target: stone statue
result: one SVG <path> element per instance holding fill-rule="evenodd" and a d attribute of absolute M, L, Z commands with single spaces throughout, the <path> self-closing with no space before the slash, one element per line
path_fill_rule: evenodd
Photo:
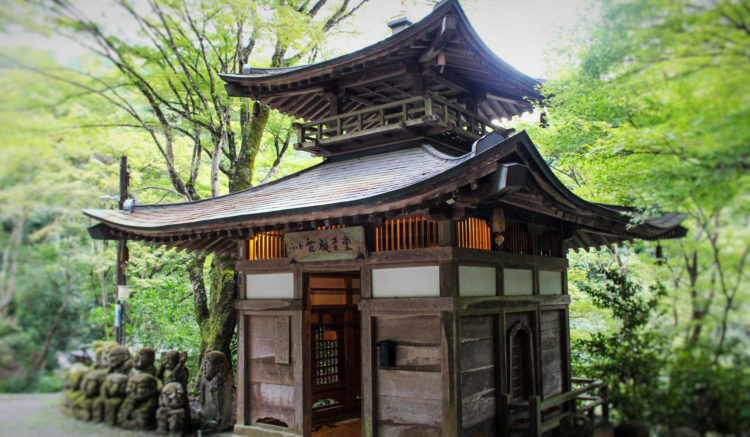
<path fill-rule="evenodd" d="M 198 416 L 202 429 L 209 431 L 222 431 L 231 427 L 233 377 L 228 360 L 223 353 L 216 351 L 211 351 L 206 353 L 201 364 L 201 378 L 199 386 L 200 392 L 200 412 Z"/>
<path fill-rule="evenodd" d="M 143 373 L 147 373 L 153 376 L 156 376 L 157 370 L 154 365 L 155 359 L 155 351 L 150 348 L 143 348 L 138 351 L 134 360 L 134 366 L 130 373 L 131 377 L 136 374 Z"/>
<path fill-rule="evenodd" d="M 81 384 L 81 392 L 83 396 L 79 396 L 74 402 L 73 409 L 74 416 L 79 420 L 88 421 L 92 420 L 92 412 L 93 406 L 100 393 L 100 387 L 108 373 L 104 368 L 87 372 L 83 378 Z"/>
<path fill-rule="evenodd" d="M 579 414 L 574 414 L 566 417 L 561 420 L 558 432 L 561 437 L 592 437 L 594 434 L 594 424 L 591 418 L 585 415 Z"/>
<path fill-rule="evenodd" d="M 84 396 L 82 392 L 80 391 L 81 383 L 86 372 L 90 371 L 89 367 L 79 363 L 75 363 L 66 371 L 63 389 L 63 399 L 62 412 L 72 417 L 74 404 L 77 399 Z"/>
<path fill-rule="evenodd" d="M 116 346 L 108 351 L 107 357 L 109 372 L 112 373 L 120 373 L 128 375 L 133 366 L 133 362 L 130 358 L 130 352 L 128 348 L 124 346 Z"/>
<path fill-rule="evenodd" d="M 108 367 L 107 356 L 110 350 L 114 347 L 118 346 L 118 343 L 110 341 L 97 341 L 92 344 L 95 352 L 96 360 L 94 366 L 95 369 L 107 369 Z"/>
<path fill-rule="evenodd" d="M 188 385 L 189 373 L 185 365 L 187 358 L 187 352 L 180 353 L 176 351 L 169 351 L 162 353 L 159 367 L 156 375 L 162 382 L 165 385 L 171 382 L 180 382 L 185 388 Z"/>
<path fill-rule="evenodd" d="M 156 413 L 157 427 L 157 432 L 164 434 L 171 434 L 184 435 L 190 428 L 190 413 L 187 395 L 184 387 L 181 383 L 175 382 L 171 382 L 163 386 L 159 399 L 159 407 Z"/>
<path fill-rule="evenodd" d="M 128 429 L 140 429 L 147 430 L 154 429 L 156 425 L 155 420 L 155 414 L 158 407 L 158 380 L 154 376 L 147 373 L 139 373 L 129 378 L 127 385 L 126 392 L 127 396 L 119 409 L 117 416 L 117 424 L 123 428 Z"/>
<path fill-rule="evenodd" d="M 128 379 L 127 375 L 119 373 L 110 373 L 105 379 L 100 390 L 100 396 L 94 403 L 92 410 L 92 421 L 99 422 L 105 422 L 111 426 L 116 426 L 116 421 L 117 411 L 125 398 Z"/>

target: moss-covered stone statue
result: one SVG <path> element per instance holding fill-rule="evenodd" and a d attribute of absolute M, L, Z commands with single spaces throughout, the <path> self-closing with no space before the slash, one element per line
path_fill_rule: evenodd
<path fill-rule="evenodd" d="M 189 372 L 185 365 L 187 358 L 187 352 L 180 353 L 176 351 L 168 351 L 161 354 L 160 364 L 157 371 L 157 376 L 162 382 L 165 385 L 172 382 L 177 382 L 183 385 L 183 387 L 187 387 L 189 378 Z"/>
<path fill-rule="evenodd" d="M 77 397 L 74 402 L 73 409 L 74 416 L 79 420 L 88 421 L 92 420 L 92 412 L 94 404 L 99 396 L 102 383 L 108 374 L 107 369 L 99 369 L 86 372 L 81 383 L 81 392 L 82 396 Z"/>
<path fill-rule="evenodd" d="M 110 373 L 105 379 L 100 390 L 100 395 L 94 403 L 92 410 L 92 421 L 99 422 L 104 422 L 111 426 L 116 426 L 116 417 L 118 409 L 125 399 L 128 376 L 120 373 Z"/>
<path fill-rule="evenodd" d="M 110 373 L 120 373 L 128 375 L 133 367 L 133 362 L 131 359 L 130 352 L 128 348 L 124 346 L 116 346 L 109 350 L 107 355 L 108 367 Z"/>
<path fill-rule="evenodd" d="M 92 343 L 92 346 L 95 352 L 96 360 L 94 364 L 94 369 L 108 369 L 108 363 L 107 356 L 110 350 L 114 347 L 118 346 L 118 343 L 110 341 L 97 341 Z"/>
<path fill-rule="evenodd" d="M 65 379 L 63 387 L 63 399 L 62 410 L 66 415 L 73 416 L 73 409 L 76 399 L 84 396 L 82 392 L 80 391 L 81 383 L 86 372 L 90 371 L 90 368 L 80 363 L 76 363 L 67 370 L 65 374 Z"/>
<path fill-rule="evenodd" d="M 153 376 L 156 376 L 157 370 L 154 364 L 155 362 L 155 351 L 150 348 L 143 348 L 138 351 L 135 357 L 134 362 L 134 366 L 130 373 L 130 377 L 131 376 L 141 373 L 147 373 Z"/>
<path fill-rule="evenodd" d="M 162 434 L 179 435 L 183 435 L 189 431 L 190 427 L 190 413 L 187 395 L 184 386 L 177 382 L 171 382 L 163 386 L 159 399 L 159 407 L 156 414 L 157 424 L 157 432 Z"/>
<path fill-rule="evenodd" d="M 154 376 L 147 373 L 139 373 L 129 378 L 126 391 L 127 395 L 117 414 L 117 424 L 123 428 L 128 429 L 137 429 L 150 430 L 156 427 L 155 415 L 158 407 L 158 380 Z"/>
<path fill-rule="evenodd" d="M 233 393 L 232 395 L 233 378 L 228 360 L 223 353 L 216 351 L 211 351 L 206 353 L 201 364 L 201 379 L 199 384 L 201 409 L 198 415 L 201 428 L 207 431 L 222 431 L 231 428 L 232 405 Z"/>

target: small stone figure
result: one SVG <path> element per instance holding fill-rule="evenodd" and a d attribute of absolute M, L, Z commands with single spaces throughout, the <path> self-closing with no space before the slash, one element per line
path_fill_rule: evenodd
<path fill-rule="evenodd" d="M 227 358 L 223 353 L 216 351 L 211 351 L 206 353 L 201 364 L 200 397 L 201 410 L 198 416 L 203 430 L 212 431 L 222 431 L 231 427 L 233 378 Z"/>
<path fill-rule="evenodd" d="M 76 400 L 79 398 L 85 396 L 80 392 L 81 383 L 86 372 L 90 371 L 89 367 L 79 363 L 76 363 L 69 368 L 66 372 L 64 385 L 62 410 L 64 414 L 71 416 L 73 415 L 73 408 Z"/>
<path fill-rule="evenodd" d="M 125 398 L 128 379 L 127 375 L 119 373 L 110 373 L 105 379 L 100 390 L 100 396 L 94 403 L 92 410 L 92 421 L 99 422 L 104 422 L 111 426 L 116 426 L 116 421 L 117 411 Z"/>
<path fill-rule="evenodd" d="M 108 367 L 107 356 L 110 350 L 114 347 L 119 345 L 115 342 L 107 341 L 97 341 L 92 344 L 96 356 L 96 360 L 94 365 L 94 369 L 107 369 Z"/>
<path fill-rule="evenodd" d="M 117 424 L 123 428 L 128 429 L 135 429 L 150 430 L 155 428 L 155 414 L 158 407 L 158 381 L 154 376 L 147 373 L 140 373 L 129 378 L 126 391 L 127 395 L 117 414 Z"/>
<path fill-rule="evenodd" d="M 153 376 L 156 376 L 157 370 L 154 365 L 155 359 L 155 351 L 150 348 L 142 348 L 137 352 L 134 362 L 134 366 L 130 373 L 131 377 L 136 374 L 143 373 L 147 373 Z"/>
<path fill-rule="evenodd" d="M 184 366 L 187 359 L 187 352 L 180 353 L 176 351 L 169 351 L 162 353 L 159 367 L 156 375 L 162 382 L 165 385 L 171 382 L 176 382 L 181 383 L 183 387 L 187 387 L 189 376 L 188 369 Z"/>
<path fill-rule="evenodd" d="M 159 399 L 159 407 L 156 414 L 157 424 L 157 432 L 164 434 L 171 434 L 183 435 L 190 429 L 190 412 L 188 404 L 188 399 L 183 385 L 177 382 L 171 382 L 163 386 Z"/>
<path fill-rule="evenodd" d="M 120 373 L 128 375 L 133 366 L 133 362 L 130 358 L 130 352 L 128 348 L 124 346 L 116 346 L 109 350 L 107 355 L 107 359 L 110 373 Z"/>
<path fill-rule="evenodd" d="M 81 392 L 83 396 L 78 397 L 74 402 L 73 411 L 74 415 L 78 420 L 89 421 L 92 419 L 92 408 L 99 395 L 101 385 L 108 373 L 105 369 L 88 371 L 85 375 L 81 383 Z"/>
<path fill-rule="evenodd" d="M 581 414 L 574 414 L 563 418 L 560 422 L 559 435 L 563 437 L 592 437 L 594 434 L 594 425 L 592 419 L 585 415 Z"/>

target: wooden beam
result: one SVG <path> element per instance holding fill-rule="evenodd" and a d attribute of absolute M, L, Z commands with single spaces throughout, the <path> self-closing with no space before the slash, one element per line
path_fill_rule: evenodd
<path fill-rule="evenodd" d="M 340 80 L 339 85 L 339 89 L 343 90 L 345 89 L 354 88 L 368 84 L 399 76 L 406 74 L 407 70 L 406 66 L 401 62 L 397 62 L 374 70 L 365 74 L 361 74 L 351 75 L 354 77 L 345 77 Z"/>
<path fill-rule="evenodd" d="M 440 29 L 429 50 L 419 57 L 419 62 L 424 63 L 430 62 L 437 57 L 440 52 L 454 35 L 456 31 L 458 23 L 458 17 L 454 15 L 447 15 L 443 17 Z"/>

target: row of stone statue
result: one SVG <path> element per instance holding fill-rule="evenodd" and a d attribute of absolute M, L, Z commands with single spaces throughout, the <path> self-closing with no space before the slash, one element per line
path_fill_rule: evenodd
<path fill-rule="evenodd" d="M 83 421 L 105 422 L 110 425 L 130 429 L 156 430 L 161 433 L 183 435 L 193 428 L 199 428 L 205 431 L 219 431 L 228 429 L 231 425 L 233 379 L 230 366 L 224 354 L 220 352 L 208 352 L 201 363 L 200 398 L 200 409 L 192 417 L 186 390 L 189 376 L 185 363 L 188 354 L 171 351 L 162 353 L 159 367 L 155 367 L 155 353 L 153 349 L 143 347 L 132 360 L 128 348 L 109 344 L 100 345 L 95 365 L 91 368 L 78 364 L 73 365 L 66 375 L 63 405 L 63 411 Z"/>

